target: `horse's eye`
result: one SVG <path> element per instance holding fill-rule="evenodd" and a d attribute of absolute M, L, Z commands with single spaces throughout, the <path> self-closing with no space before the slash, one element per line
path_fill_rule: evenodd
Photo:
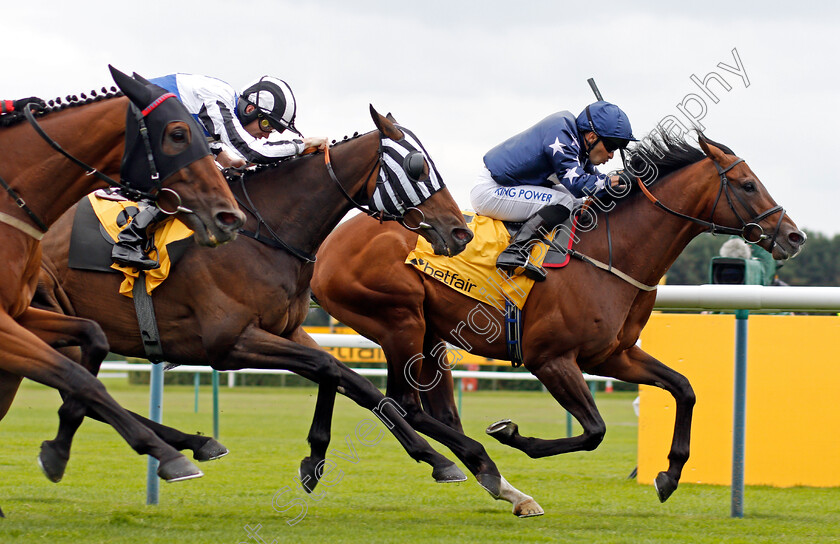
<path fill-rule="evenodd" d="M 188 131 L 184 129 L 175 129 L 170 134 L 172 141 L 176 143 L 183 143 L 187 142 L 188 138 Z"/>
<path fill-rule="evenodd" d="M 742 187 L 745 192 L 751 193 L 756 191 L 756 185 L 754 182 L 748 181 L 750 182 L 745 182 Z"/>
<path fill-rule="evenodd" d="M 423 156 L 419 151 L 415 151 L 408 154 L 405 158 L 403 164 L 403 168 L 409 177 L 414 180 L 419 180 L 424 176 L 426 164 Z"/>

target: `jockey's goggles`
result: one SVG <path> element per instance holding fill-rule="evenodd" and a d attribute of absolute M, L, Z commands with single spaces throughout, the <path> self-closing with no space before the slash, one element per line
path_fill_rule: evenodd
<path fill-rule="evenodd" d="M 602 141 L 607 152 L 613 152 L 619 149 L 624 149 L 628 145 L 629 141 L 624 139 L 608 137 L 600 137 L 601 141 Z"/>

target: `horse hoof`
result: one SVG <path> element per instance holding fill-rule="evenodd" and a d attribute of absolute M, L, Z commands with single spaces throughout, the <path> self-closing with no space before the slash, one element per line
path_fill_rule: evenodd
<path fill-rule="evenodd" d="M 5 516 L 1 508 L 0 510 L 0 518 L 5 518 Z"/>
<path fill-rule="evenodd" d="M 513 514 L 521 518 L 540 516 L 544 514 L 544 510 L 540 506 L 532 497 L 525 500 L 513 506 Z"/>
<path fill-rule="evenodd" d="M 665 502 L 677 488 L 678 482 L 671 477 L 665 472 L 660 472 L 655 479 L 654 485 L 661 503 Z"/>
<path fill-rule="evenodd" d="M 196 461 L 203 462 L 214 460 L 222 457 L 228 454 L 229 450 L 224 446 L 213 438 L 209 438 L 201 447 L 193 452 L 194 458 Z"/>
<path fill-rule="evenodd" d="M 202 471 L 197 468 L 193 463 L 183 456 L 171 460 L 160 464 L 157 473 L 159 477 L 170 483 L 174 482 L 202 477 L 204 475 Z"/>
<path fill-rule="evenodd" d="M 482 473 L 478 473 L 476 477 L 479 484 L 483 488 L 495 499 L 499 499 L 501 495 L 501 477 L 497 475 Z"/>
<path fill-rule="evenodd" d="M 486 429 L 486 433 L 500 442 L 508 446 L 512 439 L 518 432 L 518 426 L 509 419 L 503 419 L 492 424 Z"/>
<path fill-rule="evenodd" d="M 314 463 L 310 457 L 305 457 L 301 462 L 299 469 L 299 479 L 304 490 L 308 493 L 312 493 L 317 485 L 318 479 L 316 472 L 317 463 Z"/>
<path fill-rule="evenodd" d="M 60 482 L 65 471 L 68 460 L 59 454 L 49 441 L 44 441 L 41 446 L 41 450 L 38 457 L 38 464 L 45 476 L 51 481 L 55 483 Z"/>
<path fill-rule="evenodd" d="M 453 463 L 452 464 L 441 468 L 439 467 L 435 467 L 432 474 L 433 477 L 437 483 L 446 483 L 467 481 L 466 475 L 462 472 L 458 466 Z"/>

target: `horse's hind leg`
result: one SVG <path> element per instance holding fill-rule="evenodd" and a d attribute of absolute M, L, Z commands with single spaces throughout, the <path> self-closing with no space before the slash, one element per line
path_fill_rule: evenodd
<path fill-rule="evenodd" d="M 427 463 L 433 467 L 433 476 L 437 482 L 463 481 L 467 479 L 456 465 L 432 449 L 430 445 L 416 434 L 403 418 L 405 412 L 400 405 L 383 396 L 368 380 L 355 373 L 338 361 L 333 360 L 340 373 L 340 385 L 331 389 L 334 397 L 336 389 L 361 406 L 371 410 L 382 420 L 413 459 Z M 312 454 L 301 463 L 301 478 L 304 479 L 304 469 L 309 470 L 313 488 L 317 481 L 318 474 L 313 470 L 324 458 L 329 439 L 329 431 L 332 415 L 332 401 L 326 397 L 331 392 L 324 387 L 319 377 L 308 370 L 302 369 L 299 374 L 319 383 L 319 394 L 309 439 Z M 298 329 L 291 337 L 297 343 L 325 353 L 303 329 Z"/>
<path fill-rule="evenodd" d="M 598 411 L 587 384 L 573 357 L 569 356 L 549 360 L 534 368 L 528 367 L 552 395 L 583 427 L 583 432 L 579 436 L 549 440 L 520 436 L 517 425 L 509 420 L 500 421 L 488 427 L 487 432 L 502 443 L 521 450 L 532 458 L 540 458 L 574 451 L 593 450 L 601 443 L 605 434 L 605 424 Z"/>
<path fill-rule="evenodd" d="M 35 308 L 31 308 L 18 319 L 18 323 L 55 349 L 60 349 L 75 346 L 81 347 L 81 357 L 77 351 L 80 364 L 95 375 L 109 349 L 107 339 L 99 326 L 92 321 Z M 68 400 L 65 392 L 59 391 L 65 401 L 59 409 L 59 429 L 55 440 L 43 441 L 38 459 L 39 465 L 47 478 L 54 482 L 59 482 L 63 476 L 69 457 L 73 436 L 83 420 L 86 412 L 86 407 L 76 400 Z"/>
<path fill-rule="evenodd" d="M 0 369 L 0 421 L 4 418 L 10 408 L 22 381 L 22 377 L 10 373 Z"/>
<path fill-rule="evenodd" d="M 97 411 L 138 453 L 151 455 L 161 461 L 158 474 L 169 482 L 201 476 L 201 472 L 173 448 L 164 443 L 150 431 L 132 418 L 107 392 L 102 383 L 78 365 L 52 349 L 39 337 L 6 314 L 0 314 L 0 343 L 4 349 L 4 356 L 0 361 L 3 369 L 19 376 L 27 377 L 45 385 L 64 391 L 70 398 Z M 33 325 L 48 317 L 60 321 L 69 318 L 58 314 L 29 308 L 18 320 Z M 38 331 L 46 336 L 45 331 Z"/>
<path fill-rule="evenodd" d="M 22 379 L 21 377 L 10 373 L 0 369 L 0 421 L 4 418 L 8 411 L 15 397 Z M 0 508 L 0 518 L 5 518 L 2 510 Z"/>
<path fill-rule="evenodd" d="M 418 382 L 422 384 L 434 384 L 430 387 L 422 389 L 419 393 L 423 411 L 438 421 L 458 432 L 463 433 L 463 429 L 455 400 L 455 387 L 451 372 L 445 369 L 449 369 L 448 355 L 446 355 L 447 360 L 442 364 L 425 364 L 420 366 Z M 427 361 L 436 361 L 427 354 Z"/>
<path fill-rule="evenodd" d="M 412 331 L 408 325 L 400 328 L 400 334 L 387 334 L 378 336 L 389 365 L 388 382 L 388 396 L 397 400 L 406 411 L 406 419 L 414 429 L 447 446 L 475 476 L 481 486 L 496 499 L 506 500 L 513 504 L 513 514 L 522 517 L 542 515 L 544 511 L 531 497 L 520 492 L 505 480 L 483 446 L 463 433 L 453 397 L 452 377 L 449 369 L 448 354 L 445 343 L 434 334 L 423 335 L 423 331 Z M 428 403 L 443 399 L 440 406 L 424 406 L 436 411 L 438 417 L 432 417 L 421 403 L 420 397 L 425 392 Z M 412 338 L 423 338 L 422 342 L 412 342 Z M 412 352 L 420 344 L 420 353 Z"/>
<path fill-rule="evenodd" d="M 686 378 L 663 364 L 636 346 L 612 357 L 590 371 L 602 376 L 611 377 L 630 383 L 643 384 L 659 387 L 671 393 L 676 402 L 676 408 L 674 430 L 671 446 L 668 456 L 669 462 L 668 470 L 658 474 L 654 482 L 660 501 L 664 503 L 677 488 L 683 468 L 689 458 L 690 450 L 690 433 L 695 397 L 692 387 Z"/>
<path fill-rule="evenodd" d="M 92 320 L 63 315 L 58 317 L 52 312 L 31 308 L 18 322 L 55 349 L 76 346 L 81 347 L 80 365 L 94 376 L 98 375 L 104 357 L 108 352 L 107 340 L 100 327 Z M 55 439 L 42 442 L 39 463 L 47 478 L 54 482 L 59 482 L 63 476 L 69 457 L 73 438 L 85 416 L 101 422 L 106 422 L 95 410 L 91 410 L 60 391 L 64 401 L 59 410 L 59 428 Z M 216 459 L 228 453 L 228 449 L 211 437 L 186 434 L 176 429 L 159 424 L 133 412 L 128 412 L 138 421 L 151 430 L 166 443 L 179 450 L 191 449 L 195 460 L 202 461 Z"/>

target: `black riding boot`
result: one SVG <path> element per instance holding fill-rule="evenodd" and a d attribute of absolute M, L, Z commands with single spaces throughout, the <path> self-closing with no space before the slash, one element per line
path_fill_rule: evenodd
<path fill-rule="evenodd" d="M 112 260 L 121 266 L 132 267 L 142 270 L 156 269 L 160 266 L 159 262 L 146 256 L 148 242 L 147 229 L 167 216 L 155 206 L 149 206 L 137 213 L 127 227 L 120 232 L 118 239 L 112 250 Z"/>
<path fill-rule="evenodd" d="M 526 221 L 513 237 L 508 247 L 499 256 L 496 263 L 497 267 L 513 275 L 520 268 L 524 269 L 524 274 L 535 281 L 540 282 L 545 280 L 546 274 L 544 269 L 530 262 L 530 252 L 534 241 L 540 241 L 545 234 L 549 233 L 569 217 L 570 211 L 563 204 L 556 204 L 542 209 Z"/>

